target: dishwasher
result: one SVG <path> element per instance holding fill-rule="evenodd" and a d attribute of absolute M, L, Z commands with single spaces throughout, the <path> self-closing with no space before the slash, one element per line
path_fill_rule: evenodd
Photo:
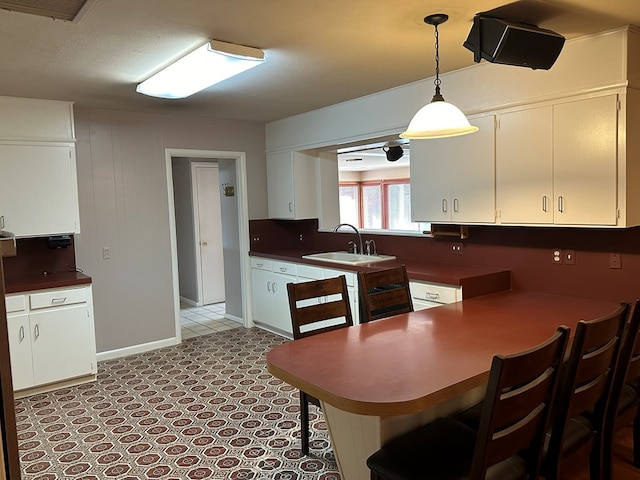
<path fill-rule="evenodd" d="M 462 287 L 440 284 L 426 282 L 410 281 L 410 288 L 414 311 L 436 307 L 445 304 L 451 303 L 462 300 Z"/>

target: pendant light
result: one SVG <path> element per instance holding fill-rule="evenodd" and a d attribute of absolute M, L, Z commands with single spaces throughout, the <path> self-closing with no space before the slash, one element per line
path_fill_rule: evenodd
<path fill-rule="evenodd" d="M 445 101 L 440 91 L 439 64 L 439 47 L 438 26 L 448 20 L 448 15 L 440 13 L 430 15 L 424 18 L 424 22 L 435 27 L 435 93 L 431 102 L 423 107 L 415 114 L 406 131 L 400 134 L 400 138 L 415 139 L 430 139 L 457 136 L 476 132 L 479 127 L 472 126 L 462 112 L 455 106 Z"/>

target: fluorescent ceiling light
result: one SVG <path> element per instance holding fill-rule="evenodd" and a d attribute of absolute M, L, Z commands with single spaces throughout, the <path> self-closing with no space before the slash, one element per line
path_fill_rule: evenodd
<path fill-rule="evenodd" d="M 136 91 L 143 94 L 157 97 L 173 99 L 187 97 L 199 91 L 261 64 L 265 60 L 264 52 L 259 49 L 213 40 L 203 45 L 165 68 L 148 79 L 137 85 Z"/>

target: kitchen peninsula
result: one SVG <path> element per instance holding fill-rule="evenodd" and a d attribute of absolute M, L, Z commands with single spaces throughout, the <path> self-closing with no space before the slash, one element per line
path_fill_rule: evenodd
<path fill-rule="evenodd" d="M 435 417 L 450 414 L 474 403 L 482 397 L 492 357 L 496 353 L 509 354 L 530 348 L 550 337 L 559 325 L 565 325 L 574 330 L 578 320 L 596 318 L 609 313 L 619 305 L 615 302 L 515 291 L 505 291 L 339 330 L 287 343 L 272 349 L 267 356 L 268 369 L 276 377 L 320 399 L 327 421 L 337 460 L 345 480 L 368 479 L 365 459 L 389 439 Z"/>

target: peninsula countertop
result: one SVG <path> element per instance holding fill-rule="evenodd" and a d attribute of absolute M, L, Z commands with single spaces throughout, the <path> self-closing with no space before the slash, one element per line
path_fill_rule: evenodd
<path fill-rule="evenodd" d="M 422 411 L 465 393 L 487 382 L 492 357 L 496 354 L 511 354 L 531 348 L 550 337 L 559 325 L 565 325 L 574 330 L 578 321 L 596 318 L 608 314 L 619 306 L 614 302 L 519 291 L 504 291 L 430 309 L 414 312 L 292 341 L 276 347 L 267 354 L 268 369 L 275 376 L 294 386 L 343 411 L 365 415 L 387 416 L 408 414 Z"/>

